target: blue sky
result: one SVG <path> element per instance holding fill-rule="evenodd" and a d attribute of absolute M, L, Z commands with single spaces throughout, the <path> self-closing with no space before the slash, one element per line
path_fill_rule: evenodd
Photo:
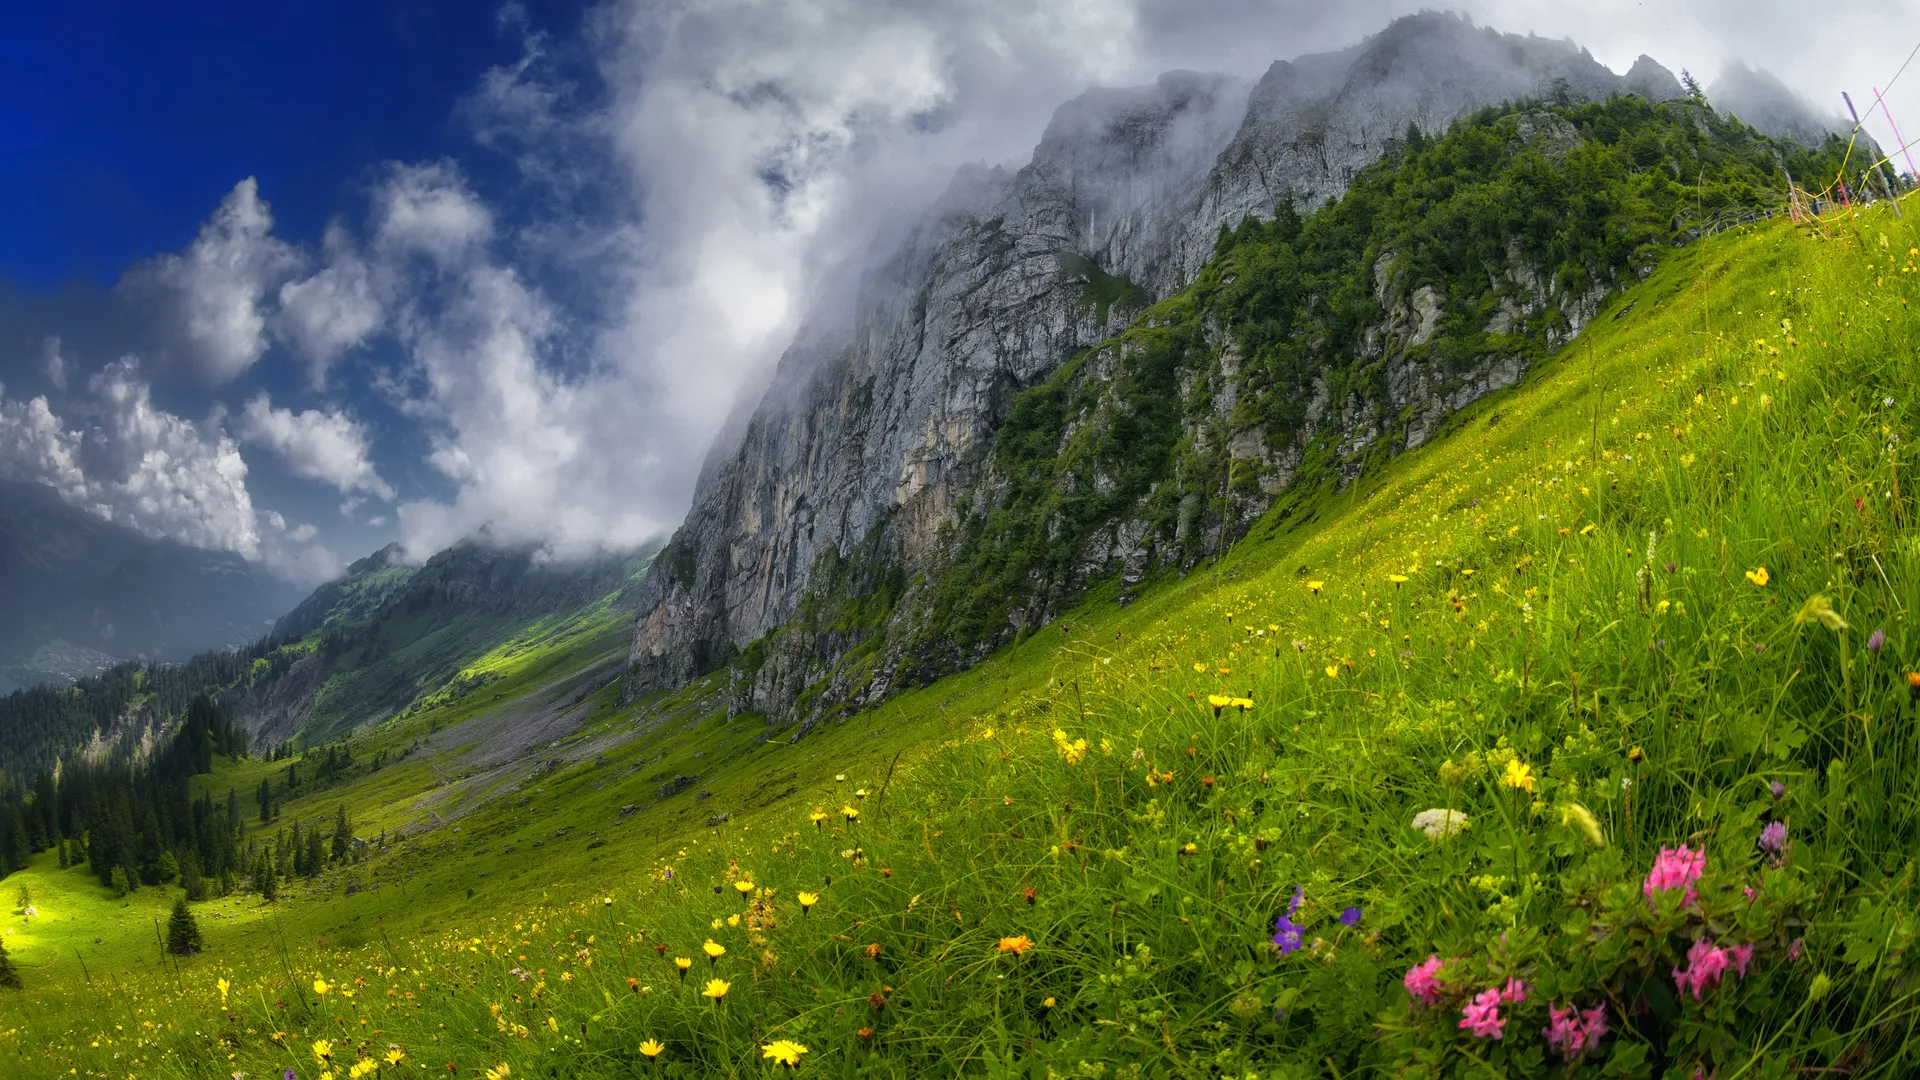
<path fill-rule="evenodd" d="M 1275 60 L 1351 44 L 1427 0 L 1118 0 L 1097 4 L 1020 0 L 387 0 L 281 0 L 268 4 L 77 0 L 9 6 L 0 46 L 0 477 L 46 482 L 71 503 L 152 535 L 238 552 L 303 585 L 396 538 L 419 558 L 469 535 L 543 546 L 558 557 L 632 545 L 670 532 L 685 511 L 706 450 L 744 395 L 750 404 L 808 311 L 848 300 L 848 283 L 888 224 L 911 220 L 963 162 L 1022 164 L 1055 106 L 1092 85 L 1135 85 L 1175 67 L 1257 75 Z M 1462 0 L 1480 24 L 1577 40 L 1619 72 L 1641 52 L 1707 78 L 1734 57 L 1768 68 L 1829 109 L 1846 88 L 1863 104 L 1907 54 L 1920 0 L 1869 0 L 1811 21 L 1789 0 L 1562 3 L 1557 0 Z M 1920 128 L 1920 71 L 1909 71 L 1893 100 Z"/>

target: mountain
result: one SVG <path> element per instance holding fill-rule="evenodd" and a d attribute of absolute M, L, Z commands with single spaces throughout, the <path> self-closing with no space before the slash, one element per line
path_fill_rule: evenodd
<path fill-rule="evenodd" d="M 37 484 L 0 481 L 0 595 L 5 596 L 5 619 L 0 620 L 0 671 L 15 683 L 62 682 L 120 659 L 181 660 L 200 651 L 232 647 L 257 639 L 301 597 L 298 589 L 265 573 L 233 553 L 209 551 L 147 537 L 69 506 L 51 489 Z"/>
<path fill-rule="evenodd" d="M 1176 72 L 1145 88 L 1093 91 L 1059 109 L 1028 164 L 1018 170 L 966 168 L 908 239 L 879 258 L 861 285 L 851 320 L 822 313 L 803 327 L 752 418 L 708 458 L 687 521 L 651 571 L 641 596 L 627 684 L 630 694 L 678 686 L 747 652 L 752 670 L 739 706 L 800 720 L 795 704 L 858 701 L 888 692 L 899 655 L 855 654 L 904 593 L 952 560 L 957 529 L 995 506 L 994 441 L 1022 392 L 1043 384 L 1079 353 L 1120 333 L 1144 307 L 1191 281 L 1219 246 L 1221 228 L 1271 216 L 1289 199 L 1302 213 L 1339 195 L 1370 162 L 1479 108 L 1529 94 L 1567 102 L 1633 93 L 1649 100 L 1681 97 L 1679 82 L 1648 58 L 1618 77 L 1573 44 L 1496 33 L 1451 15 L 1408 16 L 1353 48 L 1275 64 L 1252 86 L 1225 77 Z M 1406 405 L 1428 419 L 1518 377 L 1519 367 L 1489 360 L 1462 382 L 1415 377 Z M 1516 264 L 1494 274 L 1518 282 L 1514 313 L 1564 308 L 1571 333 L 1605 293 L 1585 284 L 1574 298 L 1557 294 L 1552 269 Z M 1381 298 L 1424 327 L 1439 315 L 1433 294 L 1382 281 Z"/>
<path fill-rule="evenodd" d="M 1846 137 L 1853 125 L 1836 111 L 1821 113 L 1812 103 L 1768 72 L 1753 69 L 1738 61 L 1731 62 L 1706 90 L 1707 98 L 1720 110 L 1735 116 L 1766 134 L 1790 139 L 1810 147 L 1817 147 L 1833 136 Z"/>

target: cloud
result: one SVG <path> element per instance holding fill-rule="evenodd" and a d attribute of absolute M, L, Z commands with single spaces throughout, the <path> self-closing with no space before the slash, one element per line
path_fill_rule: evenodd
<path fill-rule="evenodd" d="M 261 304 L 272 288 L 299 270 L 300 258 L 295 248 L 271 234 L 273 224 L 267 203 L 260 199 L 256 180 L 250 176 L 236 184 L 183 253 L 162 255 L 128 275 L 133 288 L 156 295 L 178 341 L 206 380 L 216 384 L 232 380 L 257 362 L 267 347 L 267 315 Z"/>
<path fill-rule="evenodd" d="M 389 177 L 375 193 L 375 242 L 382 253 L 402 255 L 421 252 L 443 267 L 457 266 L 490 238 L 493 231 L 493 214 L 467 188 L 458 168 L 448 161 L 425 164 L 392 166 Z"/>
<path fill-rule="evenodd" d="M 311 385 L 318 389 L 326 386 L 328 369 L 346 351 L 364 345 L 380 327 L 384 318 L 384 305 L 376 293 L 372 270 L 355 249 L 348 231 L 336 225 L 328 228 L 324 241 L 325 265 L 311 276 L 283 283 L 277 293 L 278 307 L 269 321 L 274 337 L 292 347 L 308 363 Z"/>
<path fill-rule="evenodd" d="M 309 409 L 296 413 L 290 409 L 273 407 L 267 394 L 263 392 L 248 401 L 237 428 L 241 439 L 267 447 L 297 476 L 331 484 L 344 495 L 362 491 L 382 499 L 391 499 L 395 492 L 379 475 L 370 459 L 367 434 L 358 421 L 344 413 Z"/>
<path fill-rule="evenodd" d="M 48 382 L 58 390 L 64 391 L 67 387 L 72 365 L 61 352 L 62 341 L 58 335 L 49 335 L 42 340 L 42 367 Z"/>
<path fill-rule="evenodd" d="M 143 534 L 205 548 L 232 551 L 248 559 L 262 561 L 291 580 L 308 585 L 338 571 L 338 561 L 307 526 L 289 527 L 277 512 L 256 512 L 246 485 L 247 467 L 233 439 L 213 425 L 199 425 L 156 407 L 136 361 L 129 357 L 110 364 L 87 381 L 88 398 L 77 412 L 85 421 L 71 425 L 55 415 L 45 395 L 23 401 L 0 398 L 0 478 L 51 485 L 68 504 Z"/>

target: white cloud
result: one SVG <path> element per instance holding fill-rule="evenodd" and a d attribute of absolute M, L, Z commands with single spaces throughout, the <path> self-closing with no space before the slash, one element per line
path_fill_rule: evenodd
<path fill-rule="evenodd" d="M 217 384 L 232 380 L 257 362 L 267 347 L 266 316 L 261 303 L 273 287 L 298 270 L 300 261 L 296 249 L 271 234 L 273 222 L 267 205 L 259 196 L 256 180 L 249 176 L 234 187 L 183 253 L 162 255 L 130 275 L 134 283 L 155 288 L 182 344 L 204 377 Z"/>
<path fill-rule="evenodd" d="M 286 342 L 308 363 L 311 385 L 324 388 L 330 366 L 346 351 L 363 345 L 380 327 L 384 318 L 383 304 L 376 294 L 372 270 L 353 247 L 351 236 L 337 224 L 328 228 L 324 242 L 325 266 L 310 276 L 284 283 L 278 291 L 278 309 L 270 319 L 274 338 Z"/>
<path fill-rule="evenodd" d="M 57 335 L 50 335 L 42 340 L 42 362 L 44 373 L 49 382 L 58 390 L 64 391 L 67 387 L 72 364 L 62 354 L 62 339 Z"/>
<path fill-rule="evenodd" d="M 312 584 L 338 573 L 339 563 L 308 525 L 289 527 L 276 512 L 255 510 L 245 483 L 247 468 L 235 442 L 213 423 L 198 425 L 156 407 L 134 359 L 129 358 L 110 364 L 88 381 L 89 397 L 77 411 L 86 421 L 71 426 L 55 415 L 44 395 L 23 401 L 0 398 L 0 478 L 51 485 L 68 504 L 151 537 L 169 539 L 194 546 L 234 552 L 250 560 L 260 560 L 295 583 Z"/>
<path fill-rule="evenodd" d="M 362 492 L 390 500 L 395 492 L 379 475 L 370 459 L 367 435 L 361 424 L 348 414 L 310 409 L 296 413 L 290 409 L 273 407 L 267 394 L 262 392 L 247 402 L 237 427 L 242 440 L 266 446 L 297 476 L 331 484 L 343 494 Z"/>
<path fill-rule="evenodd" d="M 492 213 L 468 190 L 458 168 L 448 162 L 417 165 L 396 165 L 375 195 L 375 244 L 386 253 L 400 255 L 417 252 L 428 255 L 442 266 L 456 266 L 493 235 Z"/>

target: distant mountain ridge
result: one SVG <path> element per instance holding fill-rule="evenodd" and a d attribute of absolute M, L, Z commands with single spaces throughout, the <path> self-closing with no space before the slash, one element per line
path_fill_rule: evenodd
<path fill-rule="evenodd" d="M 179 661 L 202 651 L 236 647 L 260 638 L 300 597 L 300 590 L 230 552 L 211 551 L 145 536 L 65 504 L 51 488 L 31 483 L 0 481 L 0 644 L 0 669 L 14 682 L 28 684 L 47 678 L 65 682 L 79 668 L 105 659 Z"/>

